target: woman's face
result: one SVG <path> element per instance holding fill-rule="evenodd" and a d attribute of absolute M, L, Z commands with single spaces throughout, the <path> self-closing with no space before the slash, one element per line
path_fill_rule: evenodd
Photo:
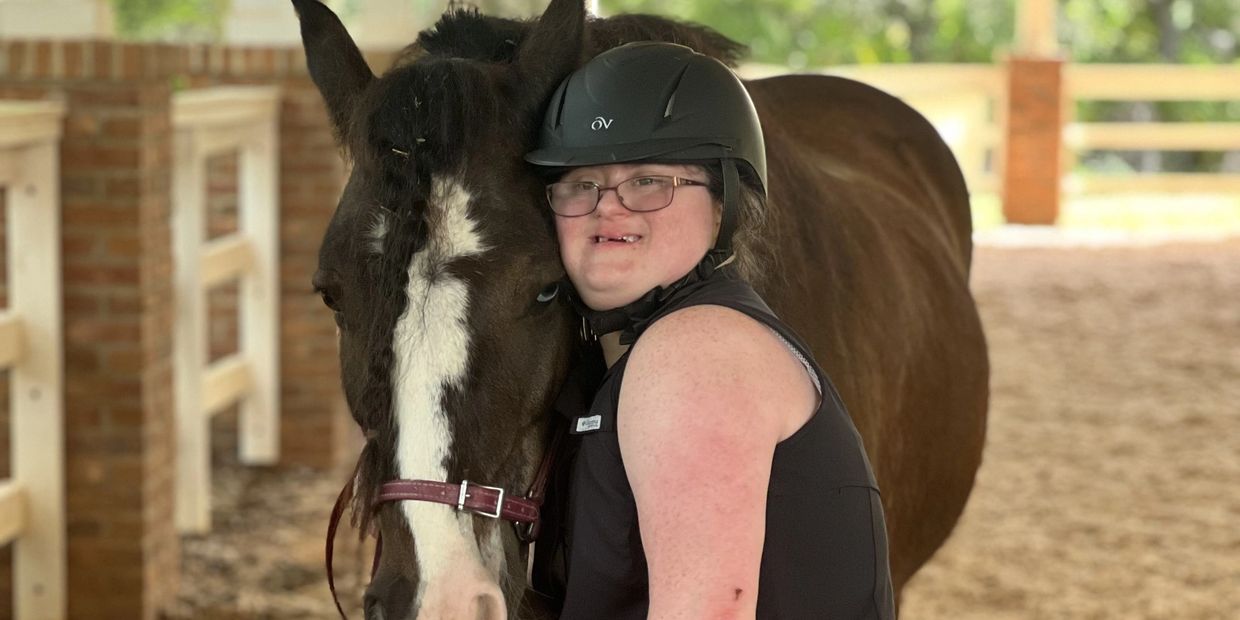
<path fill-rule="evenodd" d="M 683 185 L 675 188 L 673 202 L 661 210 L 635 213 L 622 206 L 615 190 L 603 190 L 596 210 L 584 216 L 572 217 L 555 216 L 562 260 L 569 276 L 585 303 L 596 310 L 607 310 L 628 304 L 655 287 L 673 283 L 694 268 L 713 244 L 719 221 L 718 209 L 706 187 Z M 638 163 L 594 166 L 574 169 L 562 177 L 560 181 L 590 181 L 602 187 L 612 187 L 634 177 L 653 175 L 673 176 L 706 183 L 706 173 L 697 166 Z"/>

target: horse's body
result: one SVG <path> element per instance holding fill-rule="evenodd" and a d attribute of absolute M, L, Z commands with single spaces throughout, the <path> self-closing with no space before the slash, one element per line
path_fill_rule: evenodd
<path fill-rule="evenodd" d="M 889 532 L 893 584 L 897 592 L 949 534 L 964 505 L 980 462 L 988 395 L 986 348 L 977 312 L 967 287 L 971 250 L 971 225 L 967 190 L 955 160 L 931 125 L 907 105 L 880 91 L 846 79 L 818 76 L 785 76 L 747 83 L 764 125 L 770 169 L 770 238 L 779 240 L 779 251 L 766 279 L 753 283 L 775 311 L 803 336 L 836 385 L 864 441 L 882 491 Z"/>
<path fill-rule="evenodd" d="M 367 512 L 379 483 L 391 478 L 467 479 L 519 492 L 528 485 L 544 446 L 547 411 L 567 370 L 577 326 L 569 310 L 533 302 L 539 290 L 562 275 L 537 175 L 521 163 L 552 88 L 584 59 L 627 40 L 656 39 L 678 41 L 730 60 L 738 48 L 710 31 L 654 18 L 616 18 L 585 23 L 581 1 L 555 0 L 537 23 L 458 16 L 419 38 L 420 51 L 386 77 L 375 79 L 337 20 L 314 0 L 297 0 L 311 73 L 355 162 L 353 176 L 324 240 L 315 284 L 338 315 L 344 388 L 354 416 L 370 438 L 358 481 L 359 507 Z M 892 574 L 896 593 L 950 533 L 971 489 L 984 438 L 988 369 L 981 324 L 967 287 L 971 249 L 968 195 L 958 166 L 932 126 L 908 106 L 875 89 L 840 78 L 789 76 L 748 82 L 766 134 L 770 185 L 767 240 L 776 251 L 767 272 L 753 283 L 777 313 L 804 337 L 839 389 L 870 454 L 887 512 Z M 386 505 L 377 515 L 386 550 L 367 596 L 367 617 L 455 620 L 517 616 L 526 556 L 510 528 L 441 506 L 405 502 Z"/>

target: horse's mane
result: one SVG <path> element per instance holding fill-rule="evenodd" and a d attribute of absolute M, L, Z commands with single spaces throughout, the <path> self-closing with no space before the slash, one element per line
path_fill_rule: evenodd
<path fill-rule="evenodd" d="M 535 20 L 517 20 L 484 15 L 473 9 L 461 9 L 446 12 L 432 29 L 422 32 L 414 43 L 402 52 L 398 65 L 413 61 L 424 55 L 480 60 L 492 62 L 511 62 L 523 39 L 533 26 Z M 633 14 L 587 20 L 586 59 L 617 46 L 636 41 L 661 41 L 685 45 L 703 54 L 717 58 L 732 68 L 747 51 L 746 47 L 705 26 L 653 15 Z"/>

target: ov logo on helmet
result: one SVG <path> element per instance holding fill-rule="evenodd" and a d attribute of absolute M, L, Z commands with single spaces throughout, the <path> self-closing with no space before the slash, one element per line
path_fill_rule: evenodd
<path fill-rule="evenodd" d="M 591 124 L 592 130 L 596 131 L 602 129 L 609 129 L 614 119 L 605 119 L 601 116 L 595 118 Z"/>

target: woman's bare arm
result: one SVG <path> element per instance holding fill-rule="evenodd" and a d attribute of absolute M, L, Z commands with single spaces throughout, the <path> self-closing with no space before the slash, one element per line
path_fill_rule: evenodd
<path fill-rule="evenodd" d="M 674 313 L 651 325 L 631 353 L 621 391 L 618 433 L 623 462 L 636 499 L 642 541 L 649 564 L 651 619 L 754 618 L 765 527 L 766 497 L 775 445 L 811 416 L 817 396 L 804 368 L 769 329 L 739 312 L 718 306 L 695 306 Z"/>

